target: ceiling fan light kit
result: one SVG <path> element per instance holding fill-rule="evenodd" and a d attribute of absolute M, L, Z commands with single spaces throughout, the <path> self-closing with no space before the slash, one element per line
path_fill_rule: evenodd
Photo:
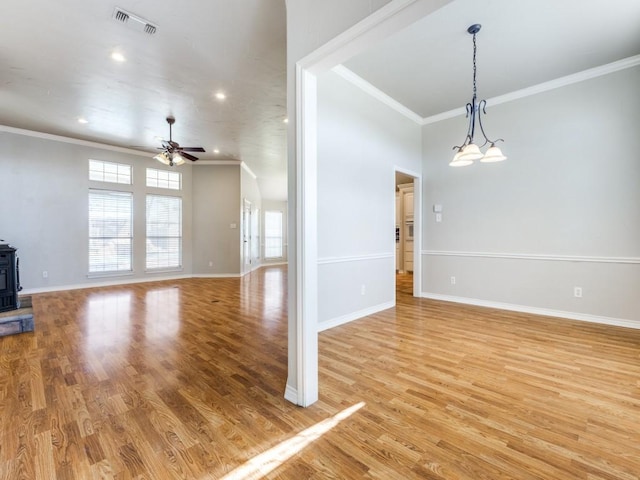
<path fill-rule="evenodd" d="M 162 153 L 155 155 L 153 158 L 166 165 L 171 166 L 177 166 L 181 165 L 185 163 L 185 159 L 178 153 L 174 153 L 162 152 Z"/>
<path fill-rule="evenodd" d="M 169 125 L 170 133 L 169 141 L 163 140 L 162 142 L 163 146 L 158 148 L 164 150 L 152 158 L 168 166 L 178 166 L 184 164 L 187 159 L 195 162 L 199 158 L 185 152 L 205 152 L 205 149 L 201 147 L 180 147 L 180 145 L 172 140 L 172 126 L 175 122 L 175 118 L 173 116 L 169 116 L 165 119 Z"/>
<path fill-rule="evenodd" d="M 486 100 L 477 101 L 476 70 L 476 35 L 481 29 L 481 24 L 473 24 L 466 31 L 473 36 L 473 94 L 471 102 L 466 104 L 466 116 L 469 120 L 467 134 L 462 145 L 453 147 L 456 152 L 452 160 L 449 165 L 453 167 L 459 167 L 471 165 L 476 160 L 486 163 L 503 161 L 507 158 L 495 144 L 504 140 L 500 138 L 495 140 L 490 140 L 485 133 L 482 123 L 482 116 L 486 114 Z M 476 128 L 476 123 L 485 140 L 480 146 L 474 143 L 474 136 Z M 488 144 L 490 145 L 485 154 L 479 149 Z"/>

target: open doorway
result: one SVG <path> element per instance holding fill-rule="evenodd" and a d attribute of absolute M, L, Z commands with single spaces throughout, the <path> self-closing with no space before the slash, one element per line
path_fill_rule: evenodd
<path fill-rule="evenodd" d="M 395 173 L 395 271 L 396 299 L 402 295 L 419 296 L 420 256 L 420 200 L 419 177 L 396 168 Z"/>

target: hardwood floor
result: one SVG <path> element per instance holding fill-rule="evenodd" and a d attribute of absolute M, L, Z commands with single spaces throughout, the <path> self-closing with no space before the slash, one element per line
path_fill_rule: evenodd
<path fill-rule="evenodd" d="M 297 408 L 283 399 L 286 377 L 286 270 L 269 266 L 240 279 L 193 279 L 34 295 L 35 332 L 0 339 L 0 479 L 275 479 L 638 479 L 640 475 L 640 331 L 411 298 L 408 276 L 398 276 L 398 307 L 319 334 L 321 400 L 308 409 Z"/>

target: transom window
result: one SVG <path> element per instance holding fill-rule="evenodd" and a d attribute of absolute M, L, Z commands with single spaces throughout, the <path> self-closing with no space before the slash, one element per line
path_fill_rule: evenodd
<path fill-rule="evenodd" d="M 132 185 L 132 169 L 131 165 L 97 160 L 89 159 L 89 179 L 93 181 L 114 183 Z"/>
<path fill-rule="evenodd" d="M 181 173 L 151 168 L 146 168 L 146 186 L 148 187 L 163 188 L 177 190 L 181 190 Z"/>

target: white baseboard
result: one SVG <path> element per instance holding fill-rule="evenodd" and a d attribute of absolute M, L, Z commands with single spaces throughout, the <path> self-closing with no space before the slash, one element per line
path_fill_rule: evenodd
<path fill-rule="evenodd" d="M 191 278 L 240 278 L 242 275 L 239 273 L 228 273 L 226 274 L 194 274 L 189 277 Z"/>
<path fill-rule="evenodd" d="M 161 276 L 157 276 L 141 278 L 132 278 L 124 279 L 120 276 L 117 280 L 115 276 L 113 280 L 78 284 L 60 285 L 49 287 L 43 287 L 27 289 L 23 289 L 20 293 L 21 295 L 25 295 L 70 290 L 115 286 L 129 284 L 142 283 L 190 278 L 194 276 L 190 274 L 178 274 L 180 275 Z"/>
<path fill-rule="evenodd" d="M 294 388 L 288 384 L 286 386 L 284 398 L 288 401 L 296 405 L 298 405 L 298 396 L 297 389 Z"/>
<path fill-rule="evenodd" d="M 464 304 L 479 306 L 539 315 L 563 318 L 568 319 L 636 329 L 640 329 L 640 321 L 592 315 L 583 313 L 549 309 L 522 305 L 504 303 L 470 298 L 453 296 L 426 292 L 422 292 L 420 297 Z"/>
<path fill-rule="evenodd" d="M 286 261 L 280 261 L 276 262 L 263 262 L 261 265 L 261 267 L 281 266 L 288 265 L 288 262 Z"/>
<path fill-rule="evenodd" d="M 79 284 L 58 285 L 49 287 L 42 287 L 25 289 L 20 292 L 21 295 L 27 295 L 60 291 L 93 288 L 116 286 L 121 285 L 162 281 L 195 278 L 241 278 L 243 275 L 239 273 L 225 273 L 221 274 L 182 274 L 172 275 L 152 276 L 141 278 L 125 278 L 122 276 L 102 277 L 105 278 L 112 278 L 109 280 Z M 261 264 L 255 267 L 251 270 L 253 271 L 265 266 L 271 266 L 276 264 L 268 265 Z"/>
<path fill-rule="evenodd" d="M 370 315 L 374 314 L 387 309 L 395 307 L 395 301 L 392 301 L 380 304 L 358 311 L 319 323 L 317 331 L 319 332 L 333 328 L 361 318 Z"/>

